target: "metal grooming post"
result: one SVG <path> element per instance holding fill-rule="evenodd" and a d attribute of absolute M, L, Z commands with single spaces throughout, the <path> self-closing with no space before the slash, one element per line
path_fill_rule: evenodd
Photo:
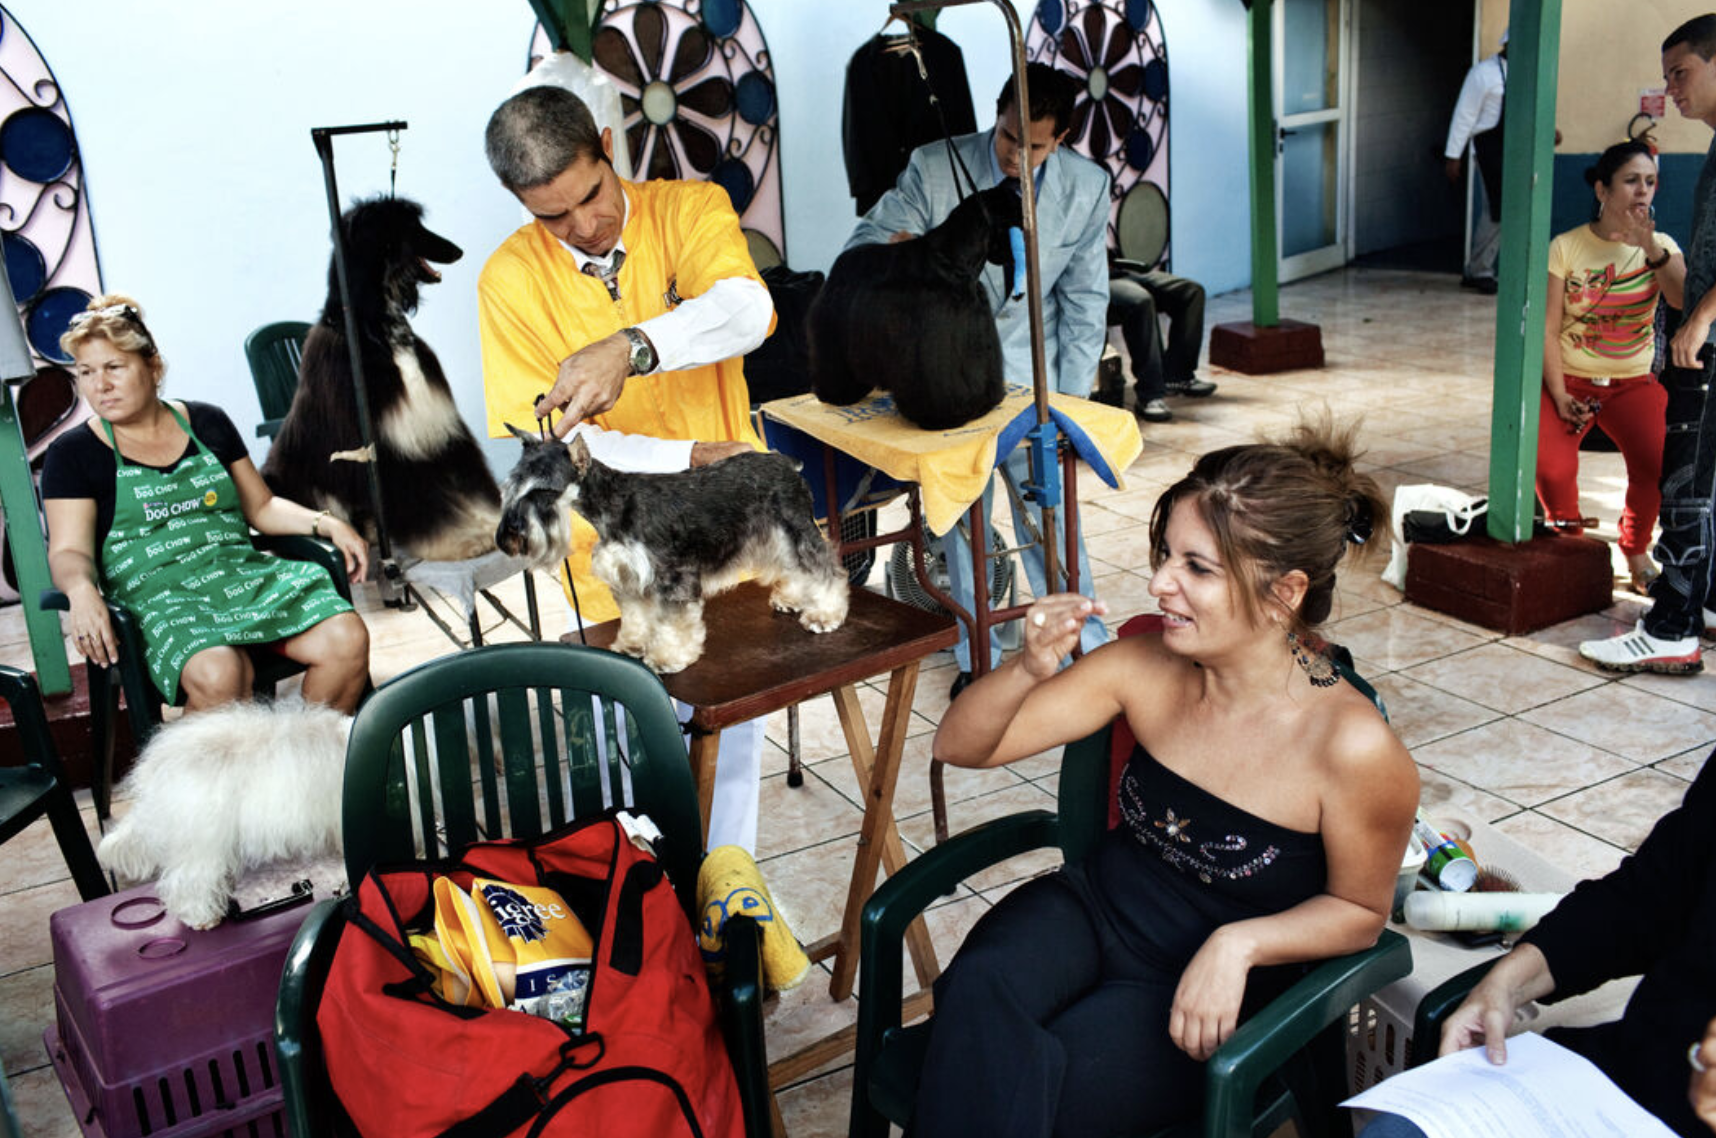
<path fill-rule="evenodd" d="M 21 601 L 39 686 L 45 696 L 63 695 L 73 690 L 58 614 L 43 610 L 37 600 L 40 592 L 51 584 L 44 535 L 14 394 L 37 374 L 6 273 L 0 273 L 0 302 L 6 311 L 0 314 L 0 442 L 0 504 L 4 510 L 6 537 L 17 575 Z"/>
<path fill-rule="evenodd" d="M 1056 532 L 1056 512 L 1060 499 L 1059 473 L 1054 456 L 1055 429 L 1049 414 L 1044 332 L 1038 251 L 1034 175 L 1029 146 L 1020 150 L 1025 169 L 1020 185 L 1027 277 L 1026 297 L 1031 339 L 1033 384 L 1037 425 L 1030 434 L 1031 481 L 1026 488 L 1040 503 L 1043 514 L 1045 577 L 1051 584 L 1060 580 L 1059 552 L 1052 537 Z M 902 17 L 977 3 L 992 3 L 1006 19 L 1010 40 L 1016 105 L 1021 109 L 1021 124 L 1028 129 L 1029 106 L 1023 33 L 1019 18 L 1009 0 L 908 0 L 890 5 L 891 14 Z M 977 651 L 987 652 L 987 636 L 974 637 L 973 674 L 979 666 Z M 986 600 L 986 590 L 980 583 L 975 591 L 980 605 Z M 980 662 L 987 670 L 987 655 Z"/>
<path fill-rule="evenodd" d="M 348 279 L 332 143 L 333 135 L 404 131 L 408 125 L 403 120 L 369 124 L 311 128 L 312 139 L 322 165 L 330 220 L 336 277 L 344 309 L 345 331 L 353 374 L 357 419 L 364 451 L 368 487 L 377 528 L 379 559 L 378 581 L 385 603 L 390 607 L 412 609 L 411 590 L 394 558 L 383 506 L 359 335 Z M 388 595 L 395 585 L 399 590 L 397 599 Z"/>
<path fill-rule="evenodd" d="M 1058 430 L 1049 414 L 1035 195 L 1035 171 L 1028 143 L 1020 149 L 1024 168 L 1020 183 L 1023 234 L 1027 269 L 1026 299 L 1030 333 L 1036 424 L 1026 434 L 1031 475 L 1025 487 L 1026 496 L 1039 502 L 1043 519 L 1040 543 L 1044 553 L 1045 580 L 1053 592 L 1063 580 L 1057 543 L 1056 513 L 1063 495 L 1058 454 Z M 1002 13 L 1009 31 L 1015 99 L 1022 131 L 1028 135 L 1030 121 L 1024 40 L 1019 18 L 1010 0 L 907 0 L 889 5 L 891 14 L 902 17 L 968 4 L 990 2 Z M 974 571 L 971 646 L 972 675 L 980 676 L 989 670 L 990 619 L 988 603 L 987 517 L 972 527 L 971 542 Z M 946 809 L 942 761 L 932 759 L 930 775 L 932 806 L 938 843 L 946 838 Z M 1074 557 L 1066 587 L 1076 588 L 1077 561 Z M 1069 513 L 1066 536 L 1070 545 L 1077 516 Z M 922 580 L 921 545 L 916 553 Z"/>

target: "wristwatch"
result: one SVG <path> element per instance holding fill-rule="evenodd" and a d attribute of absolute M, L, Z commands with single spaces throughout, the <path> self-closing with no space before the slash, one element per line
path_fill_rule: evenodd
<path fill-rule="evenodd" d="M 657 365 L 657 357 L 653 347 L 643 333 L 635 327 L 628 327 L 621 330 L 630 343 L 629 363 L 631 375 L 642 375 L 653 371 Z"/>

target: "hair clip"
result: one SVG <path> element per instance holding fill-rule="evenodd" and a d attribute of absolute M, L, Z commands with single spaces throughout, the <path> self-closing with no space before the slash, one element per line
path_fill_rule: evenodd
<path fill-rule="evenodd" d="M 1373 522 L 1369 511 L 1359 501 L 1349 501 L 1344 540 L 1351 545 L 1365 545 L 1373 533 Z"/>

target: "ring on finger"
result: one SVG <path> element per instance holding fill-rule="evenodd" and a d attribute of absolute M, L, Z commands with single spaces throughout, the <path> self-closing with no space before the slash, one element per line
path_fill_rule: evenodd
<path fill-rule="evenodd" d="M 1704 1073 L 1709 1069 L 1700 1056 L 1701 1040 L 1690 1043 L 1687 1052 L 1687 1060 L 1691 1068 L 1700 1074 Z"/>

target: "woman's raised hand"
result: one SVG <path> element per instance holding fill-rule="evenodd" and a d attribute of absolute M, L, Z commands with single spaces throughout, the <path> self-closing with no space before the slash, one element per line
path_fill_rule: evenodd
<path fill-rule="evenodd" d="M 1040 599 L 1031 606 L 1024 617 L 1024 635 L 1021 664 L 1030 675 L 1040 681 L 1054 676 L 1063 661 L 1079 642 L 1081 630 L 1086 619 L 1093 614 L 1102 615 L 1107 612 L 1107 604 L 1076 594 L 1055 594 Z"/>

